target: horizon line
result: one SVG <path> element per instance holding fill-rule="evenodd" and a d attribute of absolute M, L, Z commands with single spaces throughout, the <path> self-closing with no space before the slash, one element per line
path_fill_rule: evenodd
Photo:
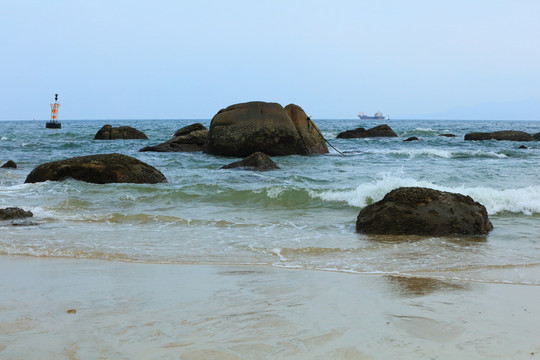
<path fill-rule="evenodd" d="M 97 118 L 99 119 L 91 118 L 81 118 L 79 119 L 68 119 L 58 120 L 59 122 L 64 121 L 119 121 L 127 120 L 132 121 L 147 121 L 152 120 L 165 121 L 188 120 L 210 120 L 213 118 Z M 443 121 L 540 121 L 540 118 L 534 119 L 471 119 L 463 118 L 459 119 L 455 118 L 451 119 L 447 118 L 389 118 L 384 120 L 392 121 L 395 120 L 406 121 L 410 120 Z M 318 120 L 329 120 L 331 121 L 346 120 L 371 121 L 371 119 L 365 120 L 354 118 L 315 118 L 310 116 L 311 119 Z M 0 119 L 0 121 L 26 121 L 33 122 L 50 121 L 50 119 Z"/>

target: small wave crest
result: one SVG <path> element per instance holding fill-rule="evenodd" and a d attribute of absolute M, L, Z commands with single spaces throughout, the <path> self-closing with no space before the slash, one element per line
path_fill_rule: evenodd
<path fill-rule="evenodd" d="M 401 187 L 425 187 L 448 192 L 458 193 L 469 196 L 486 207 L 487 212 L 491 215 L 505 212 L 520 213 L 527 215 L 540 214 L 540 186 L 530 186 L 523 188 L 496 189 L 485 187 L 474 187 L 470 188 L 462 187 L 450 187 L 440 186 L 427 181 L 421 181 L 410 178 L 404 178 L 392 176 L 386 176 L 376 181 L 359 185 L 357 188 L 348 190 L 318 191 L 313 190 L 309 192 L 312 197 L 320 199 L 324 201 L 331 201 L 344 202 L 351 206 L 358 207 L 364 207 L 380 200 L 389 192 L 394 189 Z"/>
<path fill-rule="evenodd" d="M 401 133 L 402 136 L 411 136 L 415 135 L 418 136 L 435 136 L 439 134 L 440 133 L 435 130 L 430 128 L 426 128 L 418 127 L 412 130 L 408 130 Z"/>
<path fill-rule="evenodd" d="M 416 149 L 395 149 L 375 151 L 376 154 L 386 155 L 400 157 L 434 157 L 450 159 L 453 158 L 459 159 L 476 158 L 506 158 L 509 156 L 504 153 L 499 153 L 492 151 L 475 150 L 471 151 L 455 151 L 432 148 L 420 148 Z"/>

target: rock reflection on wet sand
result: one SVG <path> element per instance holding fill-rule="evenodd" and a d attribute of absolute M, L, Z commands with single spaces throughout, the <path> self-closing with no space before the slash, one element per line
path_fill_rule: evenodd
<path fill-rule="evenodd" d="M 435 279 L 424 277 L 412 277 L 396 275 L 389 275 L 384 277 L 391 286 L 391 288 L 397 291 L 402 296 L 411 296 L 409 297 L 427 295 L 439 291 L 452 291 L 467 290 L 471 288 L 466 284 Z"/>

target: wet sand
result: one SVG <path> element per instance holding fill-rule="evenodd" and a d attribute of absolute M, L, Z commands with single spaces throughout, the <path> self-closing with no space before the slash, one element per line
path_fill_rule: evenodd
<path fill-rule="evenodd" d="M 143 264 L 86 260 L 0 256 L 0 359 L 398 359 L 540 359 L 540 286 L 469 282 L 446 282 L 425 277 L 413 278 L 399 276 L 363 275 L 316 271 L 282 269 L 265 266 L 188 265 Z"/>

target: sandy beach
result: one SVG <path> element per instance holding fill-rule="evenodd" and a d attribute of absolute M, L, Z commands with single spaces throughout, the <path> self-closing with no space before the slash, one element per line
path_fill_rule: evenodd
<path fill-rule="evenodd" d="M 284 269 L 265 266 L 238 266 L 145 264 L 91 260 L 0 256 L 0 279 L 0 358 L 5 359 L 388 359 L 392 358 L 409 359 L 528 359 L 540 357 L 540 324 L 540 286 L 461 282 L 444 282 L 427 278 L 413 278 Z"/>

